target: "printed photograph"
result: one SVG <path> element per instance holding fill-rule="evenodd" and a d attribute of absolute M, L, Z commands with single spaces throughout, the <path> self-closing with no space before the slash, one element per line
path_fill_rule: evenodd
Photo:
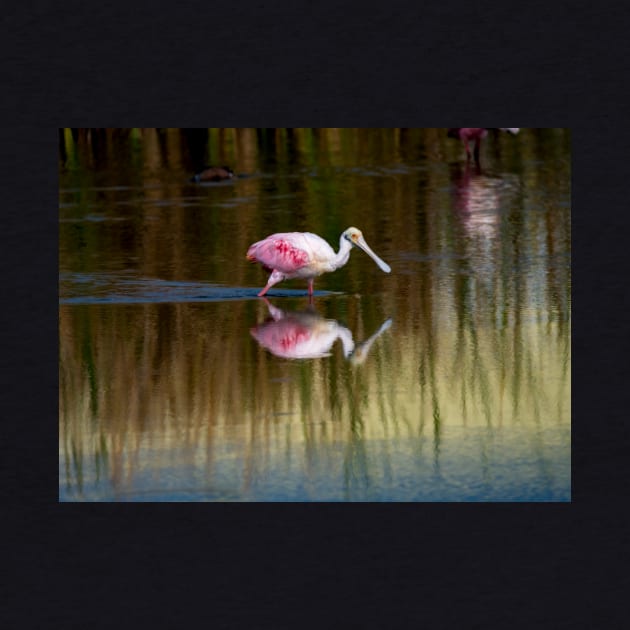
<path fill-rule="evenodd" d="M 59 128 L 59 502 L 571 502 L 571 129 L 563 128 Z"/>

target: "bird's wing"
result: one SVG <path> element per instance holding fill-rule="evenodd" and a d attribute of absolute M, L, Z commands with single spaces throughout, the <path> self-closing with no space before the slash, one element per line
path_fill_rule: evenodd
<path fill-rule="evenodd" d="M 331 246 L 323 239 L 314 233 L 306 232 L 302 233 L 298 233 L 299 238 L 296 243 L 296 245 L 308 253 L 310 262 L 324 263 L 328 262 L 334 258 L 335 253 Z"/>
<path fill-rule="evenodd" d="M 274 269 L 282 272 L 289 273 L 306 265 L 310 259 L 310 253 L 305 249 L 297 245 L 295 239 L 291 233 L 284 234 L 275 234 L 270 236 L 263 240 L 256 243 L 249 248 L 248 255 L 249 260 L 254 259 L 270 269 Z"/>

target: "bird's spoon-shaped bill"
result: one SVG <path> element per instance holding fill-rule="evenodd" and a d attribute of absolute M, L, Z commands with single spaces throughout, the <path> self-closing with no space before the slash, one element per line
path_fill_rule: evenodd
<path fill-rule="evenodd" d="M 381 270 L 387 273 L 391 273 L 391 267 L 380 258 L 369 246 L 363 237 L 361 236 L 353 243 L 360 248 L 366 253 L 374 260 Z"/>

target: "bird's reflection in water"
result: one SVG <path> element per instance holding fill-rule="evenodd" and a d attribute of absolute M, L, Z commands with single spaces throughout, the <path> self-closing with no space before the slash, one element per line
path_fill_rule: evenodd
<path fill-rule="evenodd" d="M 473 237 L 492 238 L 497 237 L 503 211 L 509 207 L 508 202 L 518 191 L 519 185 L 518 179 L 508 174 L 490 174 L 483 171 L 479 166 L 467 163 L 463 168 L 458 164 L 453 167 L 451 174 L 454 196 L 454 208 L 459 221 L 469 235 Z"/>
<path fill-rule="evenodd" d="M 251 334 L 261 346 L 278 357 L 292 359 L 312 359 L 330 356 L 333 344 L 339 338 L 342 343 L 344 356 L 353 364 L 361 364 L 367 359 L 372 343 L 392 325 L 392 319 L 388 318 L 373 335 L 356 345 L 351 331 L 335 320 L 324 318 L 318 314 L 312 303 L 303 311 L 284 311 L 272 305 L 267 299 L 263 298 L 269 310 L 270 319 L 250 329 Z"/>

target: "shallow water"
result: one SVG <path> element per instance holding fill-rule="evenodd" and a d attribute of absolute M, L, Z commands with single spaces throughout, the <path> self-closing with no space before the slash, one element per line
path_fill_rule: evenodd
<path fill-rule="evenodd" d="M 468 166 L 460 144 L 445 137 L 445 130 L 213 130 L 197 139 L 192 130 L 143 130 L 74 136 L 66 129 L 60 151 L 60 337 L 59 496 L 62 501 L 565 501 L 571 499 L 570 340 L 570 136 L 568 130 L 523 130 L 517 137 L 488 138 L 482 149 L 482 167 Z M 355 248 L 345 267 L 315 280 L 315 296 L 309 301 L 304 280 L 284 281 L 258 299 L 268 274 L 244 259 L 249 244 L 275 231 L 313 231 L 337 248 L 341 232 L 351 224 L 361 228 L 370 247 L 393 268 L 385 275 L 368 256 Z M 232 181 L 200 185 L 186 181 L 202 162 L 229 163 L 240 176 Z"/>

